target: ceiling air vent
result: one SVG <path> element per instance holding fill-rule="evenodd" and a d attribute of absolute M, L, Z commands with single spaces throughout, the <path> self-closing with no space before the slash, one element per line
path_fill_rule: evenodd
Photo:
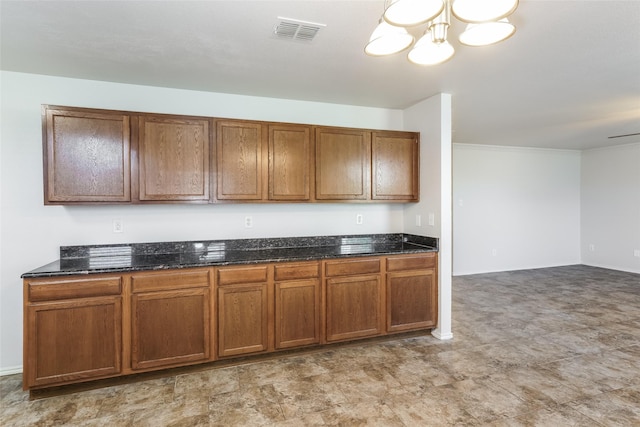
<path fill-rule="evenodd" d="M 312 41 L 321 28 L 327 27 L 326 25 L 317 23 L 309 22 L 288 18 L 278 17 L 278 22 L 274 28 L 274 33 L 277 37 L 286 39 L 302 41 Z"/>

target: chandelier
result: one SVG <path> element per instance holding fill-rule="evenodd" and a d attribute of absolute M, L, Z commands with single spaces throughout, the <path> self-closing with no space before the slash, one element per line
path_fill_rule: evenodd
<path fill-rule="evenodd" d="M 415 44 L 408 54 L 408 59 L 415 64 L 424 65 L 433 65 L 442 63 L 450 59 L 454 53 L 454 48 L 446 38 L 452 15 L 459 20 L 467 23 L 466 30 L 458 36 L 460 43 L 469 46 L 484 46 L 494 44 L 507 39 L 515 33 L 515 26 L 508 21 L 507 17 L 515 11 L 518 5 L 518 0 L 385 0 L 385 10 L 378 24 L 365 47 L 365 53 L 372 56 L 381 56 L 390 55 L 403 51 L 413 45 L 415 40 L 414 36 L 407 31 L 407 27 L 412 27 L 427 24 L 424 34 Z"/>

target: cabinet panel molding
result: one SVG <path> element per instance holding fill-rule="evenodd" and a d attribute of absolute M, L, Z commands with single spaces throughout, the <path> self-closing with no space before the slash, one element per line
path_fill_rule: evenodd
<path fill-rule="evenodd" d="M 33 304 L 26 307 L 25 344 L 24 388 L 85 381 L 117 375 L 121 372 L 122 326 L 122 303 L 120 295 L 110 297 L 90 298 Z"/>
<path fill-rule="evenodd" d="M 209 360 L 210 351 L 210 319 L 209 308 L 210 294 L 208 288 L 141 293 L 132 295 L 132 344 L 131 361 L 133 369 L 144 369 L 177 365 L 192 362 Z"/>
<path fill-rule="evenodd" d="M 209 121 L 205 119 L 193 119 L 176 116 L 150 116 L 146 115 L 139 118 L 138 154 L 139 162 L 139 197 L 141 201 L 208 201 L 210 192 L 209 187 L 210 176 L 209 163 L 210 136 L 209 131 Z"/>
<path fill-rule="evenodd" d="M 386 329 L 388 333 L 401 332 L 409 330 L 432 328 L 437 326 L 438 314 L 438 257 L 437 253 L 426 253 L 387 258 L 386 291 Z"/>
<path fill-rule="evenodd" d="M 372 200 L 418 201 L 419 197 L 419 141 L 417 135 L 413 133 L 391 132 L 373 132 L 372 141 Z"/>
<path fill-rule="evenodd" d="M 423 271 L 416 271 L 388 273 L 387 282 L 387 331 L 394 332 L 415 329 L 432 327 L 436 326 L 437 315 L 435 299 L 437 295 L 435 273 L 432 269 Z"/>
<path fill-rule="evenodd" d="M 334 128 L 317 128 L 315 136 L 316 152 L 315 156 L 316 177 L 315 184 L 316 192 L 315 197 L 319 200 L 370 200 L 370 170 L 371 148 L 371 131 Z"/>
<path fill-rule="evenodd" d="M 217 170 L 217 187 L 216 198 L 220 200 L 261 200 L 263 196 L 263 128 L 262 124 L 258 122 L 225 120 L 218 120 L 216 124 Z"/>
<path fill-rule="evenodd" d="M 381 323 L 381 280 L 379 275 L 371 276 L 352 276 L 327 279 L 326 290 L 327 309 L 326 318 L 326 338 L 328 342 L 359 338 L 378 335 L 382 332 Z"/>
<path fill-rule="evenodd" d="M 275 315 L 275 332 L 276 348 L 281 349 L 316 344 L 320 343 L 320 282 L 316 279 L 308 280 L 276 283 L 275 296 L 276 300 Z"/>
<path fill-rule="evenodd" d="M 222 357 L 267 351 L 268 346 L 268 318 L 269 314 L 268 305 L 268 294 L 267 283 L 262 284 L 235 285 L 218 288 L 218 355 Z"/>
<path fill-rule="evenodd" d="M 287 200 L 308 201 L 310 197 L 310 189 L 311 131 L 309 126 L 297 125 L 269 125 L 269 144 L 268 148 L 269 168 L 269 174 L 268 179 L 270 200 Z"/>
<path fill-rule="evenodd" d="M 130 180 L 130 116 L 122 113 L 99 110 L 94 111 L 69 107 L 43 106 L 43 120 L 44 186 L 45 204 L 53 204 L 83 202 L 108 202 L 113 203 L 131 201 Z"/>

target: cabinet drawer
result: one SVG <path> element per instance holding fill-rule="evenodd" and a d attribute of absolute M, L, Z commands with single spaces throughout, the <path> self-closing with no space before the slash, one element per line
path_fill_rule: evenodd
<path fill-rule="evenodd" d="M 396 258 L 387 258 L 387 271 L 413 270 L 417 269 L 434 268 L 436 265 L 436 258 L 435 253 L 425 255 Z"/>
<path fill-rule="evenodd" d="M 342 276 L 359 274 L 378 273 L 380 272 L 380 259 L 367 259 L 365 260 L 335 261 L 326 262 L 325 267 L 325 272 L 326 276 Z"/>
<path fill-rule="evenodd" d="M 275 265 L 275 280 L 278 281 L 311 278 L 319 277 L 319 263 L 311 263 L 309 264 L 283 265 Z"/>
<path fill-rule="evenodd" d="M 227 268 L 218 270 L 218 285 L 226 285 L 242 283 L 251 283 L 266 282 L 268 277 L 267 272 L 267 266 L 258 266 L 256 267 Z"/>
<path fill-rule="evenodd" d="M 135 293 L 151 291 L 169 290 L 191 288 L 208 287 L 210 282 L 209 277 L 209 270 L 186 270 L 177 272 L 158 272 L 143 274 L 136 274 L 131 276 L 132 290 Z"/>
<path fill-rule="evenodd" d="M 111 278 L 75 279 L 48 281 L 28 282 L 28 297 L 30 302 L 90 297 L 100 296 L 117 295 L 121 294 L 122 288 L 122 277 L 113 277 Z"/>

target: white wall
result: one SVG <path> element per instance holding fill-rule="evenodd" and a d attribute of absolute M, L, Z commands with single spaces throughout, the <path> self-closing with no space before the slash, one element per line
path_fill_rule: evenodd
<path fill-rule="evenodd" d="M 582 240 L 581 247 L 583 264 L 640 273 L 640 143 L 631 144 L 599 149 L 585 150 L 582 154 L 581 195 L 582 202 L 581 231 Z M 634 251 L 638 251 L 638 256 L 634 256 Z"/>
<path fill-rule="evenodd" d="M 454 144 L 453 153 L 453 274 L 457 275 L 567 265 L 580 263 L 580 163 L 581 155 L 579 151 Z"/>
<path fill-rule="evenodd" d="M 75 206 L 43 206 L 42 166 L 41 103 L 98 108 L 317 124 L 339 126 L 399 130 L 403 129 L 403 111 L 242 96 L 61 78 L 1 71 L 1 176 L 0 341 L 0 373 L 19 371 L 22 363 L 22 273 L 57 259 L 59 246 L 104 243 L 315 235 L 403 232 L 403 206 L 387 204 L 341 204 L 223 205 Z M 113 218 L 123 219 L 124 233 L 115 235 L 111 230 Z M 253 229 L 245 229 L 243 223 L 244 215 L 253 215 Z M 356 226 L 355 219 L 357 212 L 364 215 L 364 224 Z"/>
<path fill-rule="evenodd" d="M 406 128 L 421 131 L 421 141 L 420 190 L 421 198 L 419 203 L 406 206 L 404 214 L 405 232 L 409 233 L 439 237 L 439 312 L 438 326 L 432 334 L 440 339 L 453 339 L 451 316 L 452 233 L 451 186 L 451 146 L 452 102 L 450 94 L 439 94 L 421 102 L 405 110 L 404 124 Z M 430 216 L 434 218 L 430 224 Z"/>

